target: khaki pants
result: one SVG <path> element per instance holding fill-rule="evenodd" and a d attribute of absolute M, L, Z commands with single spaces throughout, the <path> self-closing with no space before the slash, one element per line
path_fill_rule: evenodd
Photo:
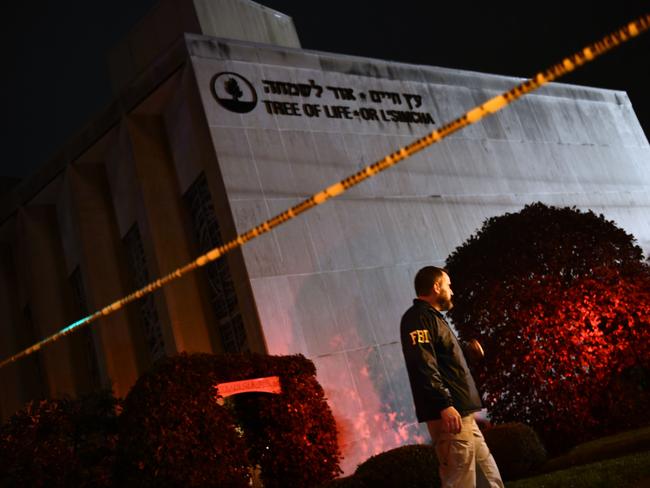
<path fill-rule="evenodd" d="M 443 488 L 503 488 L 504 486 L 497 466 L 474 419 L 473 414 L 462 418 L 462 424 L 460 434 L 442 433 L 442 425 L 440 420 L 430 421 L 427 424 L 439 462 L 439 472 Z"/>

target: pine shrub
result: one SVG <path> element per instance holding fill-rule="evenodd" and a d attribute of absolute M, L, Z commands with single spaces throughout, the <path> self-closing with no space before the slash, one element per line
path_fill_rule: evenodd
<path fill-rule="evenodd" d="M 540 468 L 546 461 L 546 452 L 538 436 L 532 428 L 522 423 L 507 423 L 490 427 L 483 433 L 487 444 L 499 468 L 503 480 L 515 480 L 531 474 Z"/>
<path fill-rule="evenodd" d="M 441 486 L 438 471 L 438 462 L 434 447 L 430 445 L 405 445 L 373 456 L 357 467 L 354 478 L 361 481 L 365 486 L 374 488 L 403 486 L 413 488 L 436 488 Z"/>

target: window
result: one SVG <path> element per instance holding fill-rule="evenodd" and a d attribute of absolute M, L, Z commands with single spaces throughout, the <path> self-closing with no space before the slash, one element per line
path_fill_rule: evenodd
<path fill-rule="evenodd" d="M 246 334 L 237 299 L 232 278 L 226 258 L 222 257 L 209 263 L 203 268 L 208 283 L 210 301 L 215 312 L 217 320 L 217 326 L 225 352 L 239 352 L 247 350 Z M 202 174 L 187 191 L 184 198 L 190 213 L 193 228 L 200 252 L 204 253 L 223 244 L 219 226 L 211 199 L 205 175 Z"/>
<path fill-rule="evenodd" d="M 159 316 L 156 307 L 154 298 L 152 294 L 148 294 L 138 301 L 140 315 L 147 343 L 151 356 L 152 360 L 156 360 L 165 355 L 165 350 Z M 150 281 L 143 244 L 137 223 L 127 233 L 123 240 L 127 255 L 128 264 L 131 270 L 132 282 L 137 290 L 147 285 Z"/>

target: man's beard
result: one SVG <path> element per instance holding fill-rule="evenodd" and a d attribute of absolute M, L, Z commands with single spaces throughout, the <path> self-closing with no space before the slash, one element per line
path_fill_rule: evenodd
<path fill-rule="evenodd" d="M 438 301 L 438 305 L 441 311 L 448 311 L 452 309 L 453 307 L 453 303 L 451 297 L 439 297 Z"/>

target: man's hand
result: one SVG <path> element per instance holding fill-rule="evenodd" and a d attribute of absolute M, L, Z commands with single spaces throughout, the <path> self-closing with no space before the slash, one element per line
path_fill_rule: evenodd
<path fill-rule="evenodd" d="M 460 432 L 461 428 L 461 417 L 458 411 L 452 406 L 445 409 L 441 411 L 442 429 L 443 432 L 456 434 Z"/>

